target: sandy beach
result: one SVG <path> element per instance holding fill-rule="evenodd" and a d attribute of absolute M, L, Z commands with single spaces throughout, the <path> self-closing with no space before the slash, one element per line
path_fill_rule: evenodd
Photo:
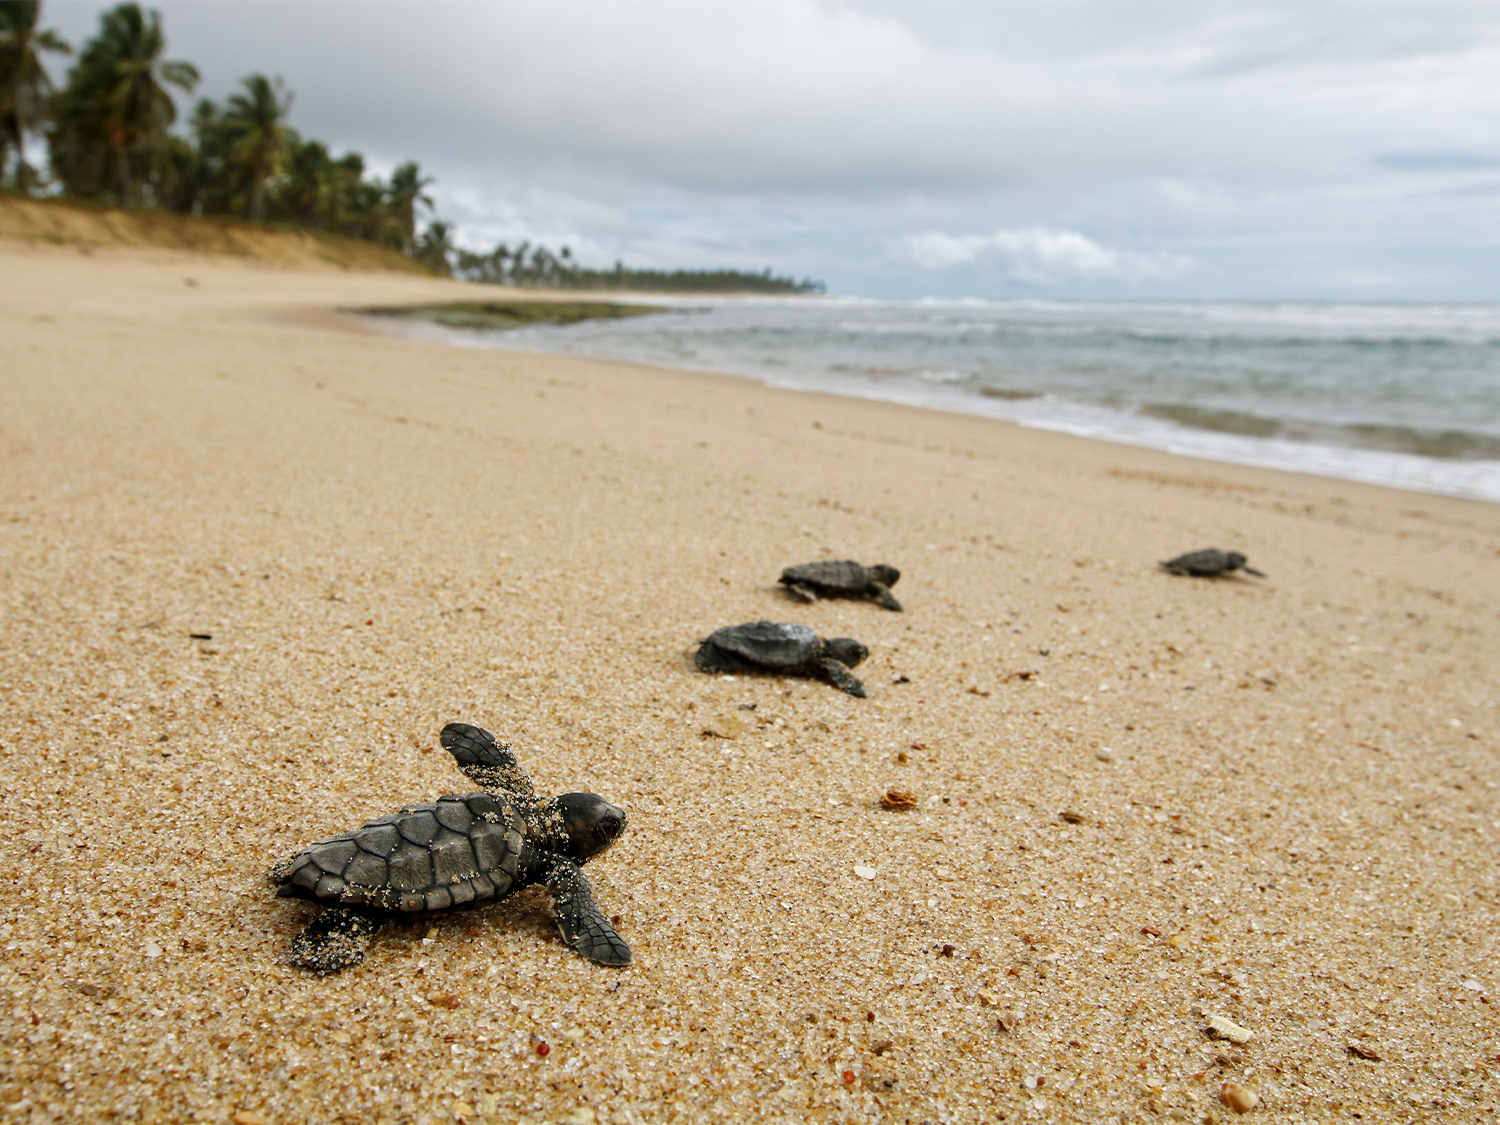
<path fill-rule="evenodd" d="M 1195 460 L 956 415 L 772 389 L 747 380 L 391 339 L 354 323 L 337 309 L 473 298 L 474 288 L 410 275 L 266 265 L 147 249 L 94 250 L 0 242 L 0 841 L 6 868 L 0 924 L 0 1121 L 643 1124 L 678 1121 L 1231 1121 L 1223 1083 L 1259 1099 L 1245 1121 L 1493 1121 L 1500 1068 L 1497 841 L 1500 836 L 1500 507 Z M 636 956 L 623 971 L 588 963 L 559 941 L 545 891 L 382 931 L 356 969 L 321 979 L 286 963 L 287 945 L 316 909 L 276 897 L 265 871 L 283 855 L 413 801 L 473 788 L 437 746 L 448 721 L 479 723 L 513 744 L 542 791 L 598 791 L 629 811 L 626 836 L 587 872 Z M 811 680 L 698 673 L 693 643 L 717 627 L 766 617 L 866 642 L 863 701 Z M 795 603 L 775 584 L 782 567 L 823 557 L 899 566 L 903 614 L 860 602 Z M 1156 561 L 1206 545 L 1241 550 L 1270 577 L 1208 581 L 1162 574 Z M 917 808 L 883 809 L 889 789 L 911 795 Z"/>

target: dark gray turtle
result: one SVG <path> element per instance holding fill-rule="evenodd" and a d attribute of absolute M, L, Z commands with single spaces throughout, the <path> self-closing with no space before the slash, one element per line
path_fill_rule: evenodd
<path fill-rule="evenodd" d="M 850 638 L 821 639 L 806 625 L 759 621 L 718 629 L 703 641 L 695 657 L 697 666 L 705 672 L 730 674 L 752 670 L 761 670 L 811 676 L 824 679 L 851 695 L 864 698 L 866 693 L 861 683 L 847 671 L 868 657 L 867 646 Z"/>
<path fill-rule="evenodd" d="M 1226 552 L 1211 548 L 1187 553 L 1159 564 L 1163 569 L 1173 574 L 1200 577 L 1220 577 L 1236 570 L 1241 570 L 1248 574 L 1264 578 L 1265 574 L 1246 565 L 1246 556 L 1238 552 Z"/>
<path fill-rule="evenodd" d="M 539 797 L 509 747 L 476 726 L 452 722 L 441 731 L 441 743 L 481 791 L 408 806 L 350 832 L 313 844 L 274 867 L 269 876 L 281 886 L 277 893 L 328 905 L 291 943 L 291 962 L 321 973 L 336 972 L 362 961 L 367 940 L 384 922 L 401 915 L 483 906 L 537 883 L 549 887 L 562 939 L 590 959 L 609 965 L 630 964 L 632 952 L 595 904 L 580 866 L 604 851 L 623 833 L 626 813 L 597 794 L 571 793 L 552 798 Z"/>
<path fill-rule="evenodd" d="M 875 598 L 886 609 L 901 611 L 903 607 L 892 595 L 889 588 L 900 579 L 900 570 L 884 564 L 867 567 L 851 560 L 812 562 L 785 568 L 779 580 L 792 593 L 807 602 L 815 602 L 821 597 Z"/>

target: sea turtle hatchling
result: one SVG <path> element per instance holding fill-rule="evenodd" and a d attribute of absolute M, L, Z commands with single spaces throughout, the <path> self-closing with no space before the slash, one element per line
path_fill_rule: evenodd
<path fill-rule="evenodd" d="M 850 638 L 820 639 L 811 628 L 798 624 L 759 621 L 718 629 L 701 642 L 695 658 L 698 668 L 705 672 L 732 674 L 753 669 L 823 678 L 850 695 L 863 698 L 867 695 L 862 684 L 848 671 L 869 656 L 865 644 Z"/>
<path fill-rule="evenodd" d="M 626 812 L 594 793 L 569 793 L 550 798 L 540 797 L 509 747 L 478 726 L 451 722 L 441 730 L 441 744 L 481 791 L 405 806 L 356 830 L 311 845 L 273 867 L 269 877 L 281 886 L 276 894 L 325 904 L 327 908 L 291 942 L 291 962 L 323 974 L 339 971 L 361 962 L 368 938 L 386 922 L 401 915 L 484 906 L 533 884 L 545 884 L 551 893 L 556 921 L 564 941 L 594 962 L 623 966 L 633 959 L 630 948 L 597 907 L 580 866 L 605 851 L 626 828 Z"/>
<path fill-rule="evenodd" d="M 807 602 L 815 602 L 821 597 L 873 598 L 888 610 L 901 611 L 903 607 L 891 594 L 890 589 L 900 578 L 900 570 L 884 564 L 866 567 L 852 560 L 837 561 L 818 561 L 785 568 L 779 580 L 792 593 Z"/>
<path fill-rule="evenodd" d="M 1163 569 L 1172 574 L 1199 577 L 1220 577 L 1236 570 L 1258 577 L 1267 577 L 1263 573 L 1246 565 L 1246 556 L 1241 553 L 1232 551 L 1228 552 L 1210 548 L 1187 553 L 1159 564 Z"/>

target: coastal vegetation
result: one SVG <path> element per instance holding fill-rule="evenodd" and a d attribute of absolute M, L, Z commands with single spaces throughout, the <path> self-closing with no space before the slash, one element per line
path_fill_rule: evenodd
<path fill-rule="evenodd" d="M 533 300 L 513 302 L 467 302 L 415 307 L 371 308 L 355 310 L 364 314 L 406 319 L 427 320 L 447 327 L 474 330 L 501 330 L 542 325 L 567 325 L 593 319 L 619 319 L 667 311 L 658 307 L 601 302 Z"/>
<path fill-rule="evenodd" d="M 672 270 L 632 269 L 617 261 L 610 270 L 598 270 L 579 265 L 566 245 L 556 254 L 545 247 L 523 243 L 513 249 L 502 243 L 486 256 L 458 250 L 454 274 L 462 279 L 493 284 L 559 288 L 670 291 L 781 293 L 815 293 L 824 291 L 821 282 L 774 276 L 769 269 L 759 273 L 731 270 Z"/>
<path fill-rule="evenodd" d="M 821 284 L 762 272 L 629 269 L 619 262 L 606 271 L 583 267 L 565 246 L 558 253 L 526 242 L 513 249 L 503 244 L 484 254 L 458 249 L 454 225 L 433 216 L 432 182 L 415 160 L 401 163 L 386 180 L 369 173 L 360 152 L 333 153 L 324 141 L 303 136 L 289 123 L 295 95 L 280 78 L 252 72 L 222 102 L 202 97 L 182 116 L 176 98 L 194 93 L 202 77 L 193 63 L 171 57 L 159 14 L 129 0 L 102 13 L 96 35 L 80 47 L 63 83 L 55 86 L 44 64 L 46 56 L 72 57 L 74 47 L 41 24 L 41 0 L 0 0 L 0 191 L 25 197 L 46 196 L 124 209 L 237 219 L 353 238 L 397 251 L 434 273 L 495 285 L 601 289 L 697 290 L 799 293 L 821 291 Z M 27 138 L 45 141 L 45 162 L 33 163 Z"/>

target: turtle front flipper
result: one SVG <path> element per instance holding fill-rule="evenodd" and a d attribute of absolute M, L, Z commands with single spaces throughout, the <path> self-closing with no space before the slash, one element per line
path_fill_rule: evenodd
<path fill-rule="evenodd" d="M 885 609 L 896 611 L 902 611 L 904 606 L 893 596 L 888 586 L 877 581 L 871 581 L 870 590 Z"/>
<path fill-rule="evenodd" d="M 1242 564 L 1239 568 L 1244 573 L 1257 577 L 1266 578 L 1266 574 L 1258 570 Z"/>
<path fill-rule="evenodd" d="M 344 907 L 333 906 L 327 909 L 310 923 L 290 944 L 289 959 L 294 964 L 321 974 L 331 974 L 356 965 L 363 960 L 369 937 L 379 930 L 382 924 L 380 919 L 372 914 Z"/>
<path fill-rule="evenodd" d="M 816 603 L 819 599 L 818 593 L 811 587 L 804 583 L 787 583 L 788 590 L 803 601 L 809 603 Z"/>
<path fill-rule="evenodd" d="M 853 676 L 845 664 L 833 658 L 828 658 L 819 662 L 818 668 L 826 679 L 841 690 L 855 697 L 866 698 L 867 694 L 860 680 Z"/>
<path fill-rule="evenodd" d="M 497 742 L 493 735 L 479 727 L 461 723 L 450 723 L 443 728 L 440 735 L 441 744 L 453 757 L 461 771 L 481 788 L 525 796 L 535 795 L 532 782 L 508 746 Z"/>
<path fill-rule="evenodd" d="M 632 951 L 595 903 L 588 883 L 577 864 L 563 857 L 556 857 L 549 865 L 545 874 L 545 882 L 552 895 L 556 922 L 563 940 L 587 958 L 606 965 L 626 965 L 632 962 Z"/>

